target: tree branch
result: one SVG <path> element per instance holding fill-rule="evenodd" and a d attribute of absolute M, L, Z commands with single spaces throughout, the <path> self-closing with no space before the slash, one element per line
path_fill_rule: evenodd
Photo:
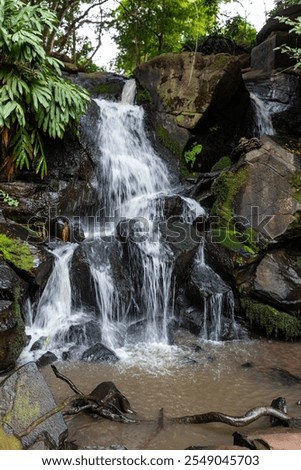
<path fill-rule="evenodd" d="M 216 422 L 220 422 L 229 425 L 237 427 L 245 426 L 251 423 L 264 416 L 271 416 L 280 419 L 285 422 L 289 422 L 292 418 L 286 414 L 270 406 L 270 407 L 260 406 L 247 411 L 245 415 L 241 416 L 231 416 L 218 412 L 211 412 L 200 414 L 188 416 L 169 418 L 169 421 L 174 423 L 191 424 L 203 424 Z"/>

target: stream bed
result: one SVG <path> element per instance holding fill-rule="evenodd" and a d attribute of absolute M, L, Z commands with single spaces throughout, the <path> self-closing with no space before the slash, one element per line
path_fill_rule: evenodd
<path fill-rule="evenodd" d="M 231 415 L 242 416 L 251 408 L 264 405 L 270 405 L 272 400 L 281 396 L 286 398 L 289 416 L 301 416 L 301 407 L 296 404 L 301 398 L 301 383 L 296 377 L 301 377 L 301 350 L 300 343 L 287 343 L 272 341 L 255 340 L 245 342 L 239 341 L 220 343 L 205 341 L 200 343 L 195 349 L 164 346 L 157 345 L 155 350 L 150 346 L 137 345 L 130 351 L 115 365 L 84 363 L 56 363 L 57 368 L 74 382 L 81 391 L 88 393 L 102 381 L 113 381 L 117 387 L 129 400 L 138 420 L 143 420 L 138 424 L 121 424 L 102 419 L 95 419 L 84 413 L 66 417 L 69 429 L 69 441 L 73 441 L 81 448 L 95 448 L 103 446 L 122 445 L 129 449 L 158 449 L 162 450 L 177 449 L 184 449 L 190 446 L 230 445 L 233 441 L 232 434 L 238 429 L 220 423 L 199 425 L 167 424 L 157 433 L 159 410 L 163 407 L 165 417 L 204 413 L 210 411 L 218 411 Z M 58 403 L 73 394 L 67 384 L 56 378 L 50 367 L 45 367 L 42 371 Z M 270 426 L 268 417 L 260 419 L 254 423 L 241 429 L 246 433 L 268 428 Z"/>

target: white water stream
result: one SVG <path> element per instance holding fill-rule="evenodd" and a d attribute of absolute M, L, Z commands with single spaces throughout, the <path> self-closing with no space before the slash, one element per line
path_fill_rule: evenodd
<path fill-rule="evenodd" d="M 166 357 L 172 349 L 168 344 L 168 326 L 174 314 L 174 253 L 161 237 L 160 222 L 164 221 L 164 198 L 175 195 L 166 165 L 155 152 L 148 139 L 144 127 L 144 112 L 142 108 L 134 105 L 135 91 L 135 81 L 130 79 L 124 89 L 121 102 L 98 101 L 100 116 L 95 135 L 98 150 L 97 173 L 100 203 L 103 209 L 100 224 L 100 237 L 87 249 L 86 258 L 91 275 L 90 286 L 95 294 L 95 312 L 91 312 L 83 303 L 78 306 L 78 293 L 74 291 L 70 271 L 73 256 L 79 246 L 71 244 L 58 245 L 53 252 L 56 259 L 53 271 L 38 303 L 29 307 L 31 320 L 28 324 L 27 331 L 32 340 L 23 354 L 24 359 L 35 358 L 50 349 L 60 357 L 63 352 L 78 347 L 75 359 L 79 359 L 82 351 L 93 344 L 96 339 L 84 341 L 82 331 L 87 331 L 90 324 L 101 331 L 98 341 L 117 352 L 125 361 L 133 356 L 133 351 L 139 349 L 144 361 L 150 347 Z M 117 263 L 127 263 L 132 289 L 125 302 L 118 288 L 110 258 L 111 246 L 104 241 L 104 236 L 113 235 L 113 243 L 117 244 L 116 235 L 119 229 L 119 222 L 124 223 L 130 240 L 127 244 L 126 259 L 120 242 L 117 249 L 121 252 Z M 225 304 L 225 293 L 216 292 L 205 303 L 203 337 L 215 341 L 219 339 Z M 206 211 L 194 200 L 182 197 L 182 220 L 189 223 Z M 74 340 L 74 335 L 68 335 L 68 329 L 72 326 L 81 330 L 81 341 Z M 32 345 L 42 337 L 43 341 L 38 350 L 31 351 Z M 127 329 L 134 325 L 135 334 L 128 335 Z M 203 256 L 195 261 L 205 265 Z M 234 309 L 230 304 L 230 318 Z M 206 323 L 210 323 L 210 329 L 206 331 Z M 154 361 L 152 353 L 148 360 Z"/>

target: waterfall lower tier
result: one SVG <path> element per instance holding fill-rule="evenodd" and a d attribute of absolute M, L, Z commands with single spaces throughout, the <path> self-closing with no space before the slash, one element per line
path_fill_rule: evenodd
<path fill-rule="evenodd" d="M 264 135 L 275 135 L 275 130 L 272 121 L 271 114 L 265 105 L 265 104 L 255 93 L 251 92 L 250 95 L 251 101 L 253 105 L 254 115 L 254 131 L 253 131 L 256 136 L 260 137 Z"/>
<path fill-rule="evenodd" d="M 83 358 L 100 357 L 102 347 L 113 358 L 114 353 L 107 350 L 118 351 L 119 356 L 141 344 L 165 348 L 169 341 L 175 314 L 175 288 L 186 279 L 202 237 L 192 223 L 195 218 L 206 213 L 195 200 L 178 195 L 171 185 L 167 167 L 152 148 L 145 131 L 143 109 L 133 105 L 135 90 L 133 80 L 124 91 L 123 102 L 118 103 L 101 100 L 97 102 L 99 107 L 99 122 L 95 134 L 95 145 L 97 149 L 97 186 L 99 190 L 99 211 L 95 216 L 96 231 L 85 241 L 79 244 L 58 245 L 53 252 L 55 259 L 54 269 L 39 300 L 31 306 L 28 302 L 28 334 L 32 336 L 27 351 L 32 358 L 50 349 L 60 357 L 77 360 Z M 229 287 L 220 289 L 221 280 L 204 262 L 204 256 L 198 254 L 194 273 L 199 284 L 211 282 L 210 290 L 206 288 L 201 301 L 204 305 L 202 338 L 219 341 L 227 318 L 232 320 L 233 300 Z"/>

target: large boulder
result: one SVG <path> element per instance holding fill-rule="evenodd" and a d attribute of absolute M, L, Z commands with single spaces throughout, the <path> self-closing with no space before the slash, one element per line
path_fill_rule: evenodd
<path fill-rule="evenodd" d="M 43 377 L 39 371 L 35 363 L 28 363 L 17 370 L 2 381 L 0 385 L 0 416 L 4 431 L 10 434 L 12 433 L 17 434 L 23 431 L 34 421 L 57 406 L 50 391 Z M 27 448 L 31 446 L 45 435 L 47 435 L 47 439 L 50 444 L 52 449 L 57 449 L 61 447 L 67 435 L 68 430 L 61 413 L 57 413 L 35 428 L 27 435 L 21 439 L 23 448 Z"/>
<path fill-rule="evenodd" d="M 149 100 L 155 113 L 157 137 L 176 155 L 181 158 L 185 149 L 190 147 L 192 142 L 196 140 L 195 135 L 201 132 L 203 148 L 201 156 L 202 165 L 199 161 L 199 167 L 210 168 L 223 155 L 227 154 L 234 137 L 241 134 L 244 123 L 244 117 L 249 104 L 249 97 L 242 80 L 240 63 L 238 59 L 228 54 L 219 54 L 206 56 L 200 53 L 183 52 L 164 54 L 140 65 L 135 72 L 136 79 L 141 87 L 149 93 Z M 219 136 L 219 147 L 216 146 L 216 131 Z"/>
<path fill-rule="evenodd" d="M 301 166 L 299 157 L 287 151 L 268 138 L 264 138 L 262 147 L 248 152 L 241 162 L 240 171 L 245 171 L 244 183 L 234 196 L 231 204 L 235 215 L 264 237 L 269 244 L 286 239 L 301 236 L 300 214 L 301 208 L 300 202 L 301 176 Z"/>
<path fill-rule="evenodd" d="M 254 148 L 241 157 L 237 165 L 219 175 L 211 187 L 216 198 L 212 209 L 210 225 L 206 234 L 206 248 L 210 262 L 215 269 L 234 287 L 247 292 L 252 291 L 252 281 L 257 264 L 268 249 L 272 248 L 275 244 L 296 239 L 301 236 L 300 215 L 300 162 L 298 157 L 288 152 L 270 139 L 264 138 L 261 147 Z"/>
<path fill-rule="evenodd" d="M 286 310 L 291 313 L 293 312 L 300 315 L 301 311 L 301 252 L 299 246 L 294 246 L 291 248 L 280 248 L 266 254 L 262 259 L 256 268 L 254 278 L 252 292 L 256 297 L 261 299 L 274 305 L 281 310 Z"/>

